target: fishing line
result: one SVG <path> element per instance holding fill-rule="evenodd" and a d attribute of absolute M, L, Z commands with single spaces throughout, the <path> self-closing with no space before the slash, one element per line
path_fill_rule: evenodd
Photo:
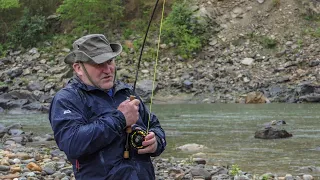
<path fill-rule="evenodd" d="M 132 133 L 131 139 L 131 144 L 134 148 L 139 149 L 144 148 L 142 145 L 143 140 L 145 140 L 145 136 L 147 136 L 149 131 L 150 126 L 151 116 L 152 100 L 154 96 L 154 89 L 156 78 L 156 74 L 158 61 L 160 45 L 161 37 L 162 24 L 164 15 L 165 0 L 164 0 L 162 10 L 160 26 L 158 41 L 158 44 L 156 54 L 156 59 L 154 69 L 153 81 L 151 99 L 150 104 L 149 111 L 148 123 L 146 131 L 139 130 L 132 132 L 132 128 L 131 127 L 127 127 L 126 131 L 127 133 L 127 137 L 124 155 L 124 158 L 127 159 L 129 158 L 129 146 L 128 142 L 130 133 Z M 148 24 L 144 39 L 142 45 L 138 61 L 137 67 L 134 84 L 133 87 L 133 92 L 135 92 L 137 80 L 138 80 L 138 75 L 144 47 L 151 23 L 155 13 L 159 0 L 157 0 L 154 7 L 153 11 Z M 130 100 L 136 99 L 135 98 L 135 96 L 131 95 Z"/>
<path fill-rule="evenodd" d="M 166 0 L 163 0 L 163 4 L 161 17 L 159 33 L 158 40 L 158 44 L 156 53 L 156 57 L 154 69 L 153 83 L 152 86 L 152 92 L 150 100 L 149 111 L 150 111 L 149 115 L 148 124 L 146 132 L 146 134 L 148 134 L 150 123 L 151 118 L 152 106 L 154 94 L 154 90 L 156 78 L 158 61 L 160 47 L 161 37 L 162 27 L 163 23 L 164 13 L 165 4 Z"/>

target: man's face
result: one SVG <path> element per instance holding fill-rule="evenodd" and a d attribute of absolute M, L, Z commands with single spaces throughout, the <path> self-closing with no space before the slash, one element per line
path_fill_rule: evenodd
<path fill-rule="evenodd" d="M 114 59 L 112 59 L 100 64 L 83 63 L 83 64 L 87 71 L 90 77 L 94 84 L 92 84 L 85 73 L 83 69 L 83 67 L 81 67 L 79 63 L 74 63 L 73 66 L 74 70 L 75 70 L 79 77 L 85 84 L 93 86 L 96 85 L 100 88 L 105 90 L 110 89 L 112 88 L 114 84 L 115 74 L 115 69 L 116 67 Z"/>

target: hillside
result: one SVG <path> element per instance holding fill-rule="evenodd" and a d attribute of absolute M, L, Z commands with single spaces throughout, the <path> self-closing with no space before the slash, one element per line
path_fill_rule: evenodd
<path fill-rule="evenodd" d="M 212 34 L 208 45 L 191 59 L 184 59 L 173 54 L 172 51 L 175 47 L 169 44 L 161 44 L 161 48 L 157 71 L 157 89 L 155 97 L 155 103 L 168 103 L 184 101 L 211 103 L 216 102 L 243 102 L 246 93 L 260 91 L 272 102 L 320 102 L 319 70 L 320 66 L 320 0 L 196 0 L 191 6 L 199 17 L 206 19 L 210 26 Z M 30 49 L 26 51 L 11 51 L 8 56 L 0 59 L 0 106 L 10 109 L 23 105 L 25 109 L 46 111 L 53 95 L 62 87 L 72 75 L 72 70 L 63 63 L 63 58 L 70 50 L 71 45 L 62 39 L 58 49 L 50 42 L 45 43 L 47 47 L 39 47 Z M 136 69 L 136 65 L 132 53 L 123 53 L 118 64 L 118 75 L 120 79 L 129 82 L 133 82 Z M 152 80 L 155 62 L 149 62 L 143 61 L 139 73 L 139 80 L 144 89 L 151 89 L 150 84 L 143 80 Z M 48 47 L 52 49 L 52 53 L 42 50 Z M 125 45 L 132 40 L 131 39 L 120 42 Z M 149 39 L 149 44 L 157 39 Z M 133 7 L 128 13 L 136 11 Z"/>
<path fill-rule="evenodd" d="M 162 73 L 159 83 L 163 83 L 162 87 L 182 87 L 178 90 L 173 89 L 177 93 L 183 89 L 196 95 L 193 99 L 199 99 L 211 102 L 242 102 L 241 96 L 252 91 L 261 91 L 273 102 L 299 102 L 306 101 L 319 102 L 318 90 L 320 53 L 319 42 L 319 23 L 320 1 L 301 1 L 293 0 L 289 1 L 279 0 L 240 0 L 236 1 L 224 0 L 222 1 L 202 1 L 198 3 L 199 11 L 211 18 L 214 25 L 214 30 L 219 32 L 211 37 L 209 44 L 196 59 L 186 62 L 182 62 L 170 67 L 171 71 Z"/>

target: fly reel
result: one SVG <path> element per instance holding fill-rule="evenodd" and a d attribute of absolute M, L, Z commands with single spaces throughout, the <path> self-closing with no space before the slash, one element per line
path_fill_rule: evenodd
<path fill-rule="evenodd" d="M 146 139 L 144 138 L 148 135 L 147 134 L 145 131 L 141 130 L 135 130 L 131 133 L 130 138 L 130 144 L 133 148 L 138 149 L 142 149 L 145 147 L 142 144 L 142 142 Z"/>

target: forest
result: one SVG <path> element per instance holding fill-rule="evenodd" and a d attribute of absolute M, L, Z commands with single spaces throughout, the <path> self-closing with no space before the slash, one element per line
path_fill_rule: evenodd
<path fill-rule="evenodd" d="M 156 1 L 140 0 L 45 0 L 0 0 L 0 57 L 6 55 L 9 49 L 16 48 L 30 48 L 36 46 L 41 46 L 41 42 L 67 39 L 69 43 L 77 37 L 90 33 L 101 33 L 117 40 L 133 40 L 133 46 L 137 49 L 141 46 L 142 38 L 146 31 L 147 25 L 155 5 Z M 162 10 L 165 17 L 162 28 L 163 30 L 162 34 L 163 40 L 180 46 L 175 52 L 187 58 L 194 52 L 199 51 L 203 45 L 207 42 L 208 32 L 207 24 L 204 24 L 197 20 L 192 11 L 188 6 L 186 1 L 172 0 L 164 1 L 160 0 L 155 9 L 155 14 L 150 28 L 151 36 L 159 34 L 160 22 L 162 15 Z"/>

